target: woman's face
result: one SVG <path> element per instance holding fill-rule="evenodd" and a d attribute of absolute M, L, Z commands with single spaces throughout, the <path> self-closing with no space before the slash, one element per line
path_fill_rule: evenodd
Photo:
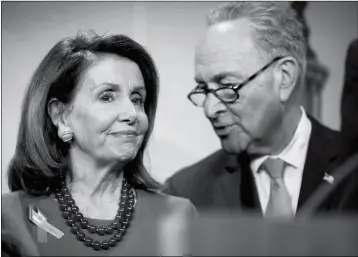
<path fill-rule="evenodd" d="M 72 150 L 79 151 L 86 158 L 91 158 L 100 163 L 105 164 L 113 162 L 127 162 L 134 159 L 142 143 L 144 137 L 148 129 L 148 119 L 144 109 L 144 104 L 146 96 L 146 91 L 144 81 L 140 70 L 137 64 L 126 58 L 111 54 L 101 55 L 98 60 L 84 72 L 79 82 L 78 89 L 73 100 L 71 109 L 68 119 L 70 128 L 74 134 L 74 141 L 72 145 Z"/>

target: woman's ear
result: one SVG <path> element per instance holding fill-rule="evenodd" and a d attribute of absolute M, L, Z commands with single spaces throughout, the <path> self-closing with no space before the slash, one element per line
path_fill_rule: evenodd
<path fill-rule="evenodd" d="M 65 110 L 65 105 L 60 101 L 56 98 L 54 98 L 50 100 L 47 105 L 47 109 L 48 113 L 51 118 L 53 124 L 58 128 L 60 127 L 58 126 L 66 126 L 63 117 Z"/>
<path fill-rule="evenodd" d="M 66 121 L 67 115 L 67 110 L 68 110 L 64 104 L 60 101 L 55 98 L 50 100 L 47 106 L 48 112 L 54 125 L 57 127 L 57 133 L 59 137 L 60 138 L 65 142 L 69 142 L 73 139 L 74 135 L 70 128 L 69 127 Z"/>
<path fill-rule="evenodd" d="M 298 78 L 299 80 L 299 69 L 300 71 L 299 65 L 296 59 L 292 57 L 288 56 L 278 61 L 277 68 L 279 71 L 278 76 L 280 77 L 279 94 L 281 102 L 287 102 L 287 100 L 291 97 L 293 90 L 294 92 L 295 87 L 299 87 L 298 82 L 299 84 Z"/>

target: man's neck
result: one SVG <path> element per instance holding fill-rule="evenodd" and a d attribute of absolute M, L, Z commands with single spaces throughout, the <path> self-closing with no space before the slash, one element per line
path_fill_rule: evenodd
<path fill-rule="evenodd" d="M 255 149 L 254 154 L 250 154 L 251 158 L 254 159 L 258 158 L 262 156 L 271 155 L 277 155 L 283 151 L 288 145 L 292 139 L 294 135 L 299 123 L 302 116 L 302 112 L 299 106 L 293 106 L 292 108 L 288 109 L 283 118 L 282 122 L 279 127 L 275 131 L 268 140 L 268 141 L 264 143 L 264 146 L 259 149 Z"/>
<path fill-rule="evenodd" d="M 271 153 L 272 155 L 281 153 L 288 145 L 294 136 L 295 133 L 302 116 L 302 112 L 300 108 L 298 106 L 292 108 L 285 114 L 282 125 L 282 128 L 279 135 L 280 139 L 279 141 L 273 142 L 274 148 L 273 148 Z M 277 143 L 276 145 L 274 144 Z"/>

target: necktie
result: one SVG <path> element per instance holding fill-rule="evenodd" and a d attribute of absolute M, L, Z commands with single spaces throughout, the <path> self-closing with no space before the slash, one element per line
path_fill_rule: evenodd
<path fill-rule="evenodd" d="M 284 167 L 284 163 L 281 159 L 276 159 L 268 158 L 263 164 L 263 166 L 270 177 L 270 195 L 268 203 L 265 214 L 265 218 L 269 218 L 290 219 L 294 217 L 294 215 L 291 204 L 291 200 L 287 189 L 284 183 L 283 177 Z"/>

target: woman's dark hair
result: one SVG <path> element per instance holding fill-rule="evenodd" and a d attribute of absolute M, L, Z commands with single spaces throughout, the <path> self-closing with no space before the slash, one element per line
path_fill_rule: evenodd
<path fill-rule="evenodd" d="M 75 90 L 81 75 L 93 61 L 91 56 L 102 53 L 113 54 L 130 59 L 139 66 L 145 83 L 147 97 L 144 104 L 149 123 L 149 128 L 135 159 L 124 167 L 125 174 L 135 188 L 140 188 L 145 190 L 154 191 L 160 188 L 160 184 L 150 176 L 144 166 L 143 161 L 144 150 L 153 129 L 156 111 L 159 88 L 159 77 L 153 60 L 149 53 L 138 43 L 126 36 L 120 35 L 99 36 L 93 33 L 86 35 L 82 34 L 74 38 L 67 38 L 59 42 L 52 48 L 39 65 L 32 78 L 27 89 L 22 107 L 22 112 L 15 153 L 10 164 L 8 173 L 9 181 L 8 180 L 10 191 L 23 190 L 32 195 L 47 195 L 59 187 L 61 179 L 68 168 L 69 145 L 63 142 L 57 135 L 57 129 L 53 124 L 47 110 L 48 103 L 51 99 L 56 98 L 65 104 L 70 102 L 74 96 Z"/>

